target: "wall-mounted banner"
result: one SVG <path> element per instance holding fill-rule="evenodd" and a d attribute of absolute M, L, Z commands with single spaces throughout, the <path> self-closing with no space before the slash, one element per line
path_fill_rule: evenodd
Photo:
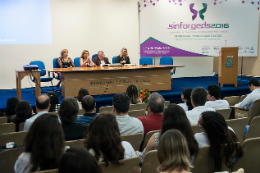
<path fill-rule="evenodd" d="M 219 56 L 219 49 L 222 47 L 239 47 L 239 56 L 258 56 L 258 50 L 259 0 L 139 0 L 140 26 L 140 52 L 141 56 Z"/>

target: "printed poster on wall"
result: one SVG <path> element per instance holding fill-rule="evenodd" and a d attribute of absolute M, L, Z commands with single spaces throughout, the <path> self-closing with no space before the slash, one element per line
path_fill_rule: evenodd
<path fill-rule="evenodd" d="M 150 56 L 154 57 L 159 56 L 219 56 L 219 49 L 222 47 L 239 47 L 239 56 L 245 56 L 254 57 L 258 55 L 259 6 L 259 0 L 139 0 L 140 26 L 140 52 L 141 56 Z"/>

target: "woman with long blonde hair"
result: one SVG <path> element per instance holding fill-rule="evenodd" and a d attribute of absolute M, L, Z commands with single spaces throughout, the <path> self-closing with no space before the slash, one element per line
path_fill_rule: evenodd
<path fill-rule="evenodd" d="M 191 166 L 189 159 L 190 157 L 189 149 L 185 138 L 180 131 L 176 130 L 169 130 L 163 134 L 160 139 L 158 148 L 157 157 L 159 161 L 160 164 L 157 170 L 162 173 L 189 173 Z"/>
<path fill-rule="evenodd" d="M 82 55 L 81 53 L 80 64 L 81 67 L 88 66 L 95 66 L 95 64 L 94 64 L 89 56 L 89 51 L 87 50 L 83 50 Z"/>
<path fill-rule="evenodd" d="M 127 49 L 126 48 L 122 48 L 120 53 L 116 60 L 116 63 L 126 64 L 130 64 L 130 59 L 128 55 Z"/>

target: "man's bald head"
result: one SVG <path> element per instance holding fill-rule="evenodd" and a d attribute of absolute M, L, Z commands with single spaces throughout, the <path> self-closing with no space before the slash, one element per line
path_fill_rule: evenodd
<path fill-rule="evenodd" d="M 40 95 L 36 98 L 36 107 L 40 110 L 44 110 L 49 109 L 50 105 L 50 97 L 49 99 L 48 95 L 44 94 Z"/>
<path fill-rule="evenodd" d="M 151 94 L 148 98 L 148 106 L 151 110 L 153 113 L 157 113 L 158 114 L 163 112 L 164 111 L 165 101 L 165 100 L 159 93 L 155 92 Z"/>

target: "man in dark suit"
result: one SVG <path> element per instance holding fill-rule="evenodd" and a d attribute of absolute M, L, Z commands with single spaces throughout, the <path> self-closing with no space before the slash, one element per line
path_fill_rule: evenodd
<path fill-rule="evenodd" d="M 102 65 L 107 64 L 112 64 L 108 61 L 110 60 L 106 57 L 104 57 L 104 52 L 103 51 L 99 51 L 98 54 L 98 56 L 94 58 L 94 64 L 97 64 L 95 65 L 100 66 L 102 63 Z"/>

